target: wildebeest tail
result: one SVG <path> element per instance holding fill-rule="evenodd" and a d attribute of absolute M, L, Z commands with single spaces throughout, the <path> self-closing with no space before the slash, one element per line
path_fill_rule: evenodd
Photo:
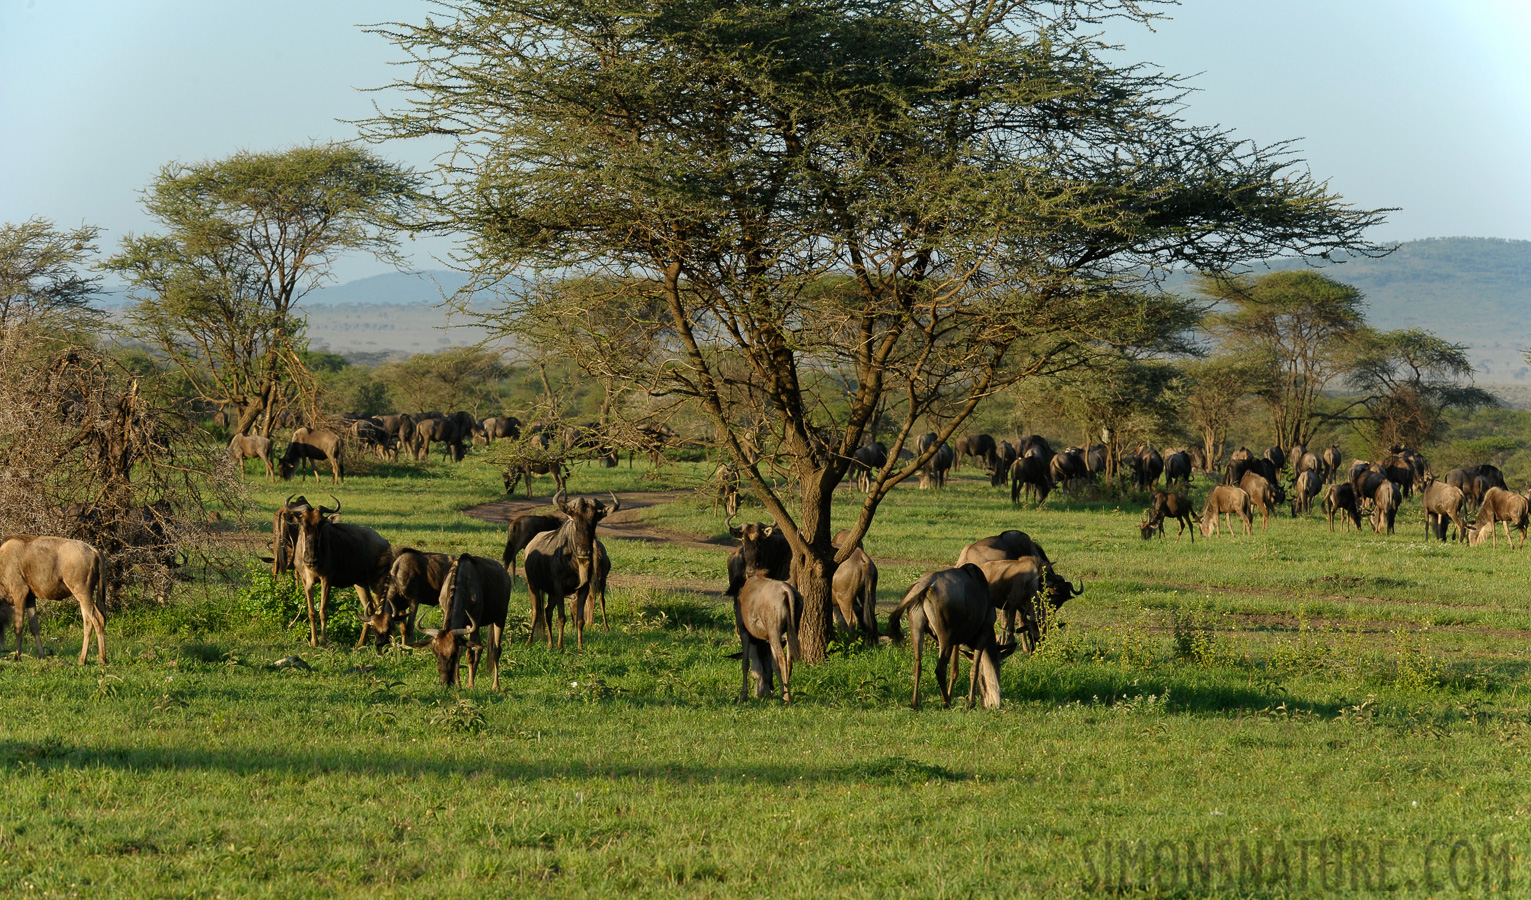
<path fill-rule="evenodd" d="M 93 568 L 95 581 L 93 601 L 96 605 L 98 621 L 104 620 L 104 615 L 106 604 L 107 565 L 104 554 L 97 551 Z"/>
<path fill-rule="evenodd" d="M 903 633 L 900 620 L 908 608 L 923 599 L 923 595 L 928 588 L 936 572 L 926 574 L 916 581 L 906 594 L 900 604 L 890 616 L 888 627 L 888 635 L 892 643 L 897 644 L 901 643 L 903 639 Z"/>

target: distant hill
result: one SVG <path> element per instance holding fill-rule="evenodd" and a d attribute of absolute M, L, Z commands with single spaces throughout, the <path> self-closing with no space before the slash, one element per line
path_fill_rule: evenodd
<path fill-rule="evenodd" d="M 433 304 L 440 303 L 444 295 L 451 295 L 468 283 L 468 277 L 461 273 L 449 270 L 431 270 L 417 273 L 388 273 L 316 289 L 303 299 L 304 307 L 352 304 L 398 306 L 424 303 Z"/>

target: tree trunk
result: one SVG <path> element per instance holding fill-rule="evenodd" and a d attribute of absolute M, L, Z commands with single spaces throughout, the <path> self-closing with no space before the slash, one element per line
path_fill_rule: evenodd
<path fill-rule="evenodd" d="M 803 617 L 799 626 L 798 639 L 804 663 L 822 662 L 827 656 L 827 647 L 834 631 L 832 593 L 833 549 L 828 549 L 826 554 L 817 552 L 809 556 L 794 555 L 792 579 L 804 601 Z"/>

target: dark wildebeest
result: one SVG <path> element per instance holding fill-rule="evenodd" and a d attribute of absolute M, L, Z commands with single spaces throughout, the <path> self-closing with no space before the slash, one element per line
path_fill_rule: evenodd
<path fill-rule="evenodd" d="M 422 460 L 428 459 L 431 443 L 442 443 L 444 459 L 460 462 L 466 455 L 466 443 L 477 423 L 469 413 L 456 412 L 448 416 L 433 417 L 417 420 L 415 430 L 415 444 L 416 458 Z"/>
<path fill-rule="evenodd" d="M 407 643 L 413 641 L 415 624 L 419 605 L 437 606 L 441 589 L 454 560 L 446 554 L 423 552 L 410 547 L 396 551 L 388 579 L 379 592 L 380 600 L 378 611 L 369 616 L 363 614 L 364 629 L 369 630 L 376 636 L 376 645 L 379 650 L 387 645 L 395 621 L 402 618 L 401 639 Z"/>
<path fill-rule="evenodd" d="M 396 455 L 397 440 L 389 433 L 380 420 L 369 418 L 360 418 L 352 422 L 350 427 L 360 450 L 364 451 L 371 450 L 381 459 Z"/>
<path fill-rule="evenodd" d="M 37 600 L 52 601 L 73 597 L 79 605 L 83 623 L 83 641 L 78 661 L 81 666 L 86 662 L 92 631 L 96 636 L 98 664 L 105 665 L 105 578 L 103 557 L 88 543 L 64 538 L 23 534 L 5 537 L 0 544 L 0 589 L 11 608 L 16 641 L 15 658 L 20 660 L 25 628 L 29 623 L 39 658 L 44 654 L 37 616 Z M 3 652 L 4 631 L 0 628 L 0 652 Z"/>
<path fill-rule="evenodd" d="M 1462 520 L 1462 508 L 1465 503 L 1465 498 L 1461 490 L 1451 484 L 1435 480 L 1432 476 L 1427 476 L 1425 487 L 1422 497 L 1422 504 L 1426 513 L 1426 529 L 1427 539 L 1432 534 L 1444 543 L 1446 539 L 1446 527 L 1448 519 L 1457 527 L 1457 540 L 1464 540 L 1466 536 L 1465 527 Z"/>
<path fill-rule="evenodd" d="M 1101 444 L 1095 444 L 1088 447 L 1085 454 L 1086 466 L 1092 478 L 1098 478 L 1104 474 L 1107 462 L 1108 448 Z"/>
<path fill-rule="evenodd" d="M 520 435 L 520 421 L 515 417 L 494 416 L 486 418 L 475 427 L 474 434 L 476 438 L 480 438 L 487 444 L 492 445 L 496 440 L 505 439 L 516 440 Z"/>
<path fill-rule="evenodd" d="M 1164 461 L 1164 473 L 1167 488 L 1173 488 L 1177 483 L 1183 488 L 1188 488 L 1192 480 L 1193 469 L 1190 455 L 1184 449 L 1171 453 Z"/>
<path fill-rule="evenodd" d="M 1373 510 L 1371 516 L 1374 533 L 1393 533 L 1396 515 L 1401 499 L 1401 488 L 1390 480 L 1386 480 L 1376 488 L 1373 498 Z"/>
<path fill-rule="evenodd" d="M 1321 456 L 1326 468 L 1326 476 L 1330 479 L 1335 478 L 1341 471 L 1341 465 L 1343 461 L 1343 455 L 1337 446 L 1331 445 L 1328 449 L 1323 452 Z"/>
<path fill-rule="evenodd" d="M 1385 475 L 1399 490 L 1401 497 L 1406 498 L 1411 495 L 1415 480 L 1415 471 L 1408 458 L 1395 453 L 1381 464 Z"/>
<path fill-rule="evenodd" d="M 1483 529 L 1487 529 L 1492 546 L 1497 547 L 1496 523 L 1503 523 L 1507 542 L 1511 541 L 1510 529 L 1515 527 L 1520 533 L 1520 547 L 1524 548 L 1531 513 L 1527 497 L 1517 494 L 1496 486 L 1488 489 L 1479 508 L 1475 526 L 1470 535 L 1469 543 L 1476 546 L 1481 543 Z"/>
<path fill-rule="evenodd" d="M 1330 531 L 1334 532 L 1334 520 L 1337 513 L 1344 513 L 1342 520 L 1353 524 L 1358 532 L 1360 528 L 1361 516 L 1353 488 L 1347 481 L 1328 486 L 1323 501 L 1323 507 L 1328 519 Z"/>
<path fill-rule="evenodd" d="M 974 651 L 970 672 L 969 706 L 978 693 L 985 708 L 998 708 L 1001 702 L 999 668 L 1006 653 L 999 647 L 995 634 L 996 612 L 983 571 L 978 566 L 970 565 L 926 574 L 913 585 L 890 617 L 889 636 L 893 643 L 901 644 L 903 636 L 900 620 L 907 611 L 914 644 L 914 684 L 912 706 L 918 708 L 924 637 L 927 630 L 934 634 L 938 643 L 937 681 L 943 704 L 949 708 L 959 648 L 965 646 Z"/>
<path fill-rule="evenodd" d="M 532 476 L 552 475 L 555 482 L 555 495 L 566 491 L 570 470 L 562 461 L 545 463 L 528 463 L 507 468 L 502 474 L 502 480 L 507 494 L 512 494 L 516 486 L 524 479 L 527 499 L 532 496 Z"/>
<path fill-rule="evenodd" d="M 1245 474 L 1239 486 L 1249 498 L 1254 509 L 1258 509 L 1262 516 L 1262 531 L 1267 531 L 1270 518 L 1280 500 L 1277 490 L 1266 478 L 1252 471 Z"/>
<path fill-rule="evenodd" d="M 1183 493 L 1170 493 L 1159 491 L 1153 495 L 1150 506 L 1145 512 L 1145 518 L 1140 524 L 1141 537 L 1146 540 L 1151 538 L 1156 530 L 1161 538 L 1164 534 L 1164 522 L 1166 518 L 1172 518 L 1178 521 L 1180 526 L 1177 536 L 1177 543 L 1188 528 L 1191 532 L 1191 541 L 1194 545 L 1195 522 L 1193 521 L 1194 509 L 1187 495 Z"/>
<path fill-rule="evenodd" d="M 294 567 L 306 601 L 311 631 L 310 644 L 315 647 L 326 640 L 327 612 L 331 589 L 355 586 L 365 618 L 375 614 L 373 591 L 383 585 L 392 567 L 392 548 L 388 541 L 371 528 L 331 521 L 341 510 L 341 503 L 332 496 L 335 507 L 307 507 L 297 514 L 298 533 L 295 546 Z M 312 593 L 315 582 L 321 587 L 317 628 Z M 364 628 L 356 646 L 366 641 L 367 633 Z"/>
<path fill-rule="evenodd" d="M 1044 503 L 1053 485 L 1049 473 L 1049 458 L 1039 454 L 1023 455 L 1013 463 L 1010 470 L 1012 503 L 1018 504 L 1023 489 L 1031 492 L 1037 504 Z"/>
<path fill-rule="evenodd" d="M 1007 441 L 1002 443 L 997 447 L 995 460 L 990 472 L 991 487 L 1000 487 L 1005 484 L 1010 470 L 1017 458 L 1017 451 L 1013 445 Z"/>
<path fill-rule="evenodd" d="M 832 577 L 831 586 L 837 624 L 847 629 L 861 629 L 865 646 L 876 646 L 878 639 L 878 626 L 876 616 L 876 595 L 879 573 L 876 564 L 859 544 L 844 561 L 838 564 Z M 835 536 L 834 543 L 837 549 L 848 534 L 843 531 Z"/>
<path fill-rule="evenodd" d="M 954 467 L 961 466 L 965 457 L 978 460 L 981 467 L 989 470 L 994 464 L 998 449 L 994 438 L 987 434 L 966 435 L 957 441 L 955 449 Z"/>
<path fill-rule="evenodd" d="M 887 446 L 877 440 L 862 446 L 853 452 L 853 468 L 855 469 L 858 489 L 866 492 L 870 489 L 875 472 L 879 472 L 887 464 Z"/>
<path fill-rule="evenodd" d="M 1230 533 L 1233 533 L 1230 514 L 1237 513 L 1243 521 L 1246 535 L 1252 535 L 1252 502 L 1250 496 L 1241 488 L 1228 485 L 1219 485 L 1213 489 L 1202 512 L 1200 524 L 1204 537 L 1212 537 L 1218 533 L 1218 515 L 1222 513 L 1227 521 Z"/>
<path fill-rule="evenodd" d="M 790 703 L 790 675 L 793 662 L 800 654 L 797 635 L 803 612 L 803 600 L 798 591 L 788 582 L 756 573 L 747 579 L 741 587 L 735 600 L 736 629 L 741 641 L 742 679 L 739 701 L 744 703 L 748 698 L 750 681 L 753 676 L 756 698 L 765 698 L 774 692 L 772 673 L 781 678 L 783 703 Z"/>
<path fill-rule="evenodd" d="M 1235 486 L 1239 485 L 1245 475 L 1251 471 L 1260 474 L 1259 470 L 1254 468 L 1254 462 L 1253 457 L 1247 456 L 1230 459 L 1224 470 L 1224 474 L 1222 482 L 1224 485 Z"/>
<path fill-rule="evenodd" d="M 1379 465 L 1372 463 L 1353 466 L 1347 479 L 1354 491 L 1359 505 L 1369 505 L 1381 485 L 1388 480 L 1386 474 Z"/>
<path fill-rule="evenodd" d="M 555 531 L 562 526 L 564 518 L 552 515 L 523 514 L 515 517 L 510 521 L 507 530 L 507 541 L 502 557 L 502 563 L 508 569 L 513 586 L 516 572 L 516 557 L 539 534 L 549 531 Z"/>
<path fill-rule="evenodd" d="M 1286 455 L 1286 461 L 1294 466 L 1294 478 L 1297 473 L 1296 468 L 1301 460 L 1308 452 L 1306 444 L 1302 442 L 1298 442 L 1289 448 Z"/>
<path fill-rule="evenodd" d="M 1140 490 L 1153 490 L 1164 469 L 1164 461 L 1158 451 L 1151 446 L 1145 446 L 1138 449 L 1127 461 L 1131 469 L 1133 486 Z"/>
<path fill-rule="evenodd" d="M 1083 593 L 1083 585 L 1076 587 L 1030 556 L 1024 556 L 1019 559 L 990 561 L 980 566 L 990 589 L 991 602 L 1004 619 L 1004 627 L 1000 642 L 1002 647 L 1016 644 L 1016 618 L 1020 616 L 1025 650 L 1030 653 L 1036 650 L 1043 635 L 1042 630 L 1049 616 L 1071 598 Z M 1047 606 L 1042 605 L 1044 592 L 1047 596 Z"/>
<path fill-rule="evenodd" d="M 1206 474 L 1212 474 L 1216 466 L 1216 462 L 1203 446 L 1193 446 L 1187 450 L 1194 468 Z"/>
<path fill-rule="evenodd" d="M 332 483 L 343 482 L 344 474 L 343 444 L 339 435 L 327 429 L 312 429 L 301 427 L 295 430 L 279 465 L 282 480 L 290 480 L 295 469 L 301 469 L 306 463 L 317 481 L 317 461 L 322 460 L 328 461 L 332 474 Z"/>
<path fill-rule="evenodd" d="M 459 660 L 464 650 L 468 650 L 469 688 L 474 686 L 480 653 L 487 646 L 479 640 L 478 630 L 486 625 L 489 629 L 488 657 L 493 673 L 493 689 L 499 690 L 499 661 L 511 590 L 510 579 L 503 566 L 493 560 L 464 553 L 454 560 L 445 578 L 437 601 L 443 613 L 443 627 L 421 629 L 428 637 L 414 645 L 430 647 L 437 661 L 440 683 L 444 686 L 459 684 Z"/>
<path fill-rule="evenodd" d="M 1287 458 L 1285 452 L 1278 446 L 1272 446 L 1266 448 L 1264 452 L 1264 458 L 1268 460 L 1273 464 L 1275 472 L 1279 473 L 1285 467 Z"/>
<path fill-rule="evenodd" d="M 729 556 L 726 565 L 728 579 L 727 596 L 736 597 L 745 580 L 752 575 L 760 573 L 774 579 L 786 581 L 790 579 L 792 552 L 786 536 L 776 526 L 758 522 L 735 526 L 729 521 L 728 532 L 742 542 Z"/>
<path fill-rule="evenodd" d="M 1301 513 L 1305 514 L 1311 512 L 1314 500 L 1319 494 L 1323 487 L 1323 478 L 1320 472 L 1314 469 L 1300 469 L 1294 483 L 1293 494 L 1291 498 L 1291 511 L 1293 519 Z M 1307 458 L 1314 458 L 1311 454 L 1307 454 Z"/>
<path fill-rule="evenodd" d="M 570 502 L 560 493 L 554 496 L 554 506 L 567 517 L 557 530 L 537 534 L 526 548 L 525 577 L 532 602 L 532 618 L 528 646 L 533 641 L 538 623 L 542 624 L 547 635 L 549 649 L 553 648 L 552 613 L 556 608 L 559 625 L 558 645 L 561 650 L 566 619 L 565 598 L 572 595 L 575 599 L 575 622 L 578 647 L 582 648 L 583 629 L 588 615 L 586 605 L 592 601 L 592 592 L 599 590 L 602 583 L 600 558 L 606 553 L 595 536 L 597 524 L 608 515 L 621 509 L 621 501 L 613 494 L 610 508 L 600 501 L 582 497 Z"/>
<path fill-rule="evenodd" d="M 259 435 L 234 435 L 228 447 L 228 452 L 235 459 L 243 478 L 245 459 L 255 458 L 261 460 L 265 466 L 267 481 L 275 481 L 275 474 L 272 458 L 272 445 L 269 438 Z"/>
<path fill-rule="evenodd" d="M 952 465 L 954 454 L 949 444 L 941 443 L 934 453 L 921 469 L 919 485 L 920 489 L 938 488 L 945 488 L 948 473 Z M 936 433 L 929 433 L 919 438 L 918 453 L 923 454 L 936 443 Z"/>
<path fill-rule="evenodd" d="M 1049 475 L 1052 481 L 1067 492 L 1071 492 L 1083 481 L 1088 481 L 1089 473 L 1084 458 L 1083 449 L 1070 447 L 1054 455 L 1049 463 Z"/>
<path fill-rule="evenodd" d="M 413 448 L 415 440 L 415 419 L 407 414 L 392 414 L 377 417 L 390 436 L 394 438 L 396 447 Z"/>
<path fill-rule="evenodd" d="M 1051 563 L 1044 550 L 1024 532 L 1012 529 L 997 535 L 981 539 L 966 546 L 960 553 L 956 563 L 958 568 L 966 564 L 982 565 L 990 561 L 1031 557 L 1036 559 L 1045 567 L 1050 567 Z"/>

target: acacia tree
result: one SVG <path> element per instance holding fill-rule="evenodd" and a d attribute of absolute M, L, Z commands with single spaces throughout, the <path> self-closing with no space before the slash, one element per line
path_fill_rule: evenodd
<path fill-rule="evenodd" d="M 1363 335 L 1348 381 L 1350 387 L 1361 394 L 1334 417 L 1350 421 L 1359 429 L 1379 456 L 1394 445 L 1418 448 L 1440 437 L 1445 425 L 1445 412 L 1454 409 L 1468 410 L 1497 403 L 1493 395 L 1464 381 L 1474 374 L 1464 345 L 1451 343 L 1419 328 Z"/>
<path fill-rule="evenodd" d="M 1359 290 L 1313 270 L 1274 271 L 1258 277 L 1241 276 L 1202 278 L 1202 293 L 1228 306 L 1228 312 L 1212 318 L 1212 333 L 1220 338 L 1223 351 L 1240 357 L 1262 370 L 1260 397 L 1270 411 L 1274 443 L 1283 448 L 1310 441 L 1318 415 L 1317 400 L 1334 379 L 1352 369 L 1366 330 L 1364 319 L 1364 298 Z"/>
<path fill-rule="evenodd" d="M 613 291 L 646 291 L 660 308 L 652 351 L 616 374 L 642 390 L 689 398 L 704 410 L 793 549 L 793 579 L 806 600 L 800 636 L 806 659 L 821 659 L 831 630 L 829 577 L 867 529 L 881 501 L 935 450 L 902 464 L 897 453 L 921 421 L 939 421 L 938 438 L 948 438 L 984 398 L 1017 381 L 1087 360 L 1083 345 L 1123 312 L 1122 277 L 1171 262 L 1214 271 L 1277 252 L 1370 251 L 1361 234 L 1379 215 L 1349 208 L 1299 168 L 1283 147 L 1263 148 L 1176 119 L 1179 82 L 1143 67 L 1113 65 L 1096 34 L 1103 15 L 1149 18 L 1137 2 L 1004 0 L 809 0 L 660 2 L 638 6 L 613 0 L 455 0 L 423 24 L 379 27 L 411 60 L 406 109 L 381 113 L 367 128 L 375 139 L 428 137 L 452 142 L 437 171 L 435 220 L 464 233 L 479 286 L 541 276 L 601 276 Z M 903 400 L 889 464 L 876 474 L 839 553 L 831 543 L 832 498 L 881 403 L 891 395 Z M 792 473 L 786 490 L 769 483 L 729 426 L 763 408 Z M 499 321 L 511 333 L 540 309 L 545 320 L 568 293 L 510 288 Z M 566 348 L 590 343 L 579 315 L 550 339 Z"/>
<path fill-rule="evenodd" d="M 137 301 L 129 313 L 134 334 L 175 362 L 202 398 L 236 410 L 232 431 L 243 435 L 258 425 L 269 436 L 275 410 L 288 385 L 301 384 L 300 395 L 315 395 L 301 357 L 305 321 L 296 307 L 306 293 L 330 277 L 334 261 L 347 252 L 363 251 L 396 265 L 401 263 L 394 233 L 411 210 L 417 181 L 414 175 L 362 149 L 342 144 L 302 146 L 271 154 L 243 152 L 216 162 L 166 165 L 145 192 L 144 207 L 165 231 L 160 235 L 128 235 L 108 265 L 128 280 Z"/>
<path fill-rule="evenodd" d="M 99 235 L 98 227 L 86 225 L 70 230 L 59 230 L 46 218 L 34 218 L 20 224 L 0 223 L 0 333 L 16 325 L 42 324 L 48 327 L 70 329 L 99 325 L 103 315 L 89 306 L 100 293 L 100 278 L 87 274 Z"/>
<path fill-rule="evenodd" d="M 1185 415 L 1200 437 L 1207 465 L 1213 466 L 1221 459 L 1229 428 L 1241 413 L 1249 398 L 1260 390 L 1261 380 L 1266 373 L 1261 366 L 1239 357 L 1224 355 L 1191 362 L 1183 366 L 1182 377 Z"/>

